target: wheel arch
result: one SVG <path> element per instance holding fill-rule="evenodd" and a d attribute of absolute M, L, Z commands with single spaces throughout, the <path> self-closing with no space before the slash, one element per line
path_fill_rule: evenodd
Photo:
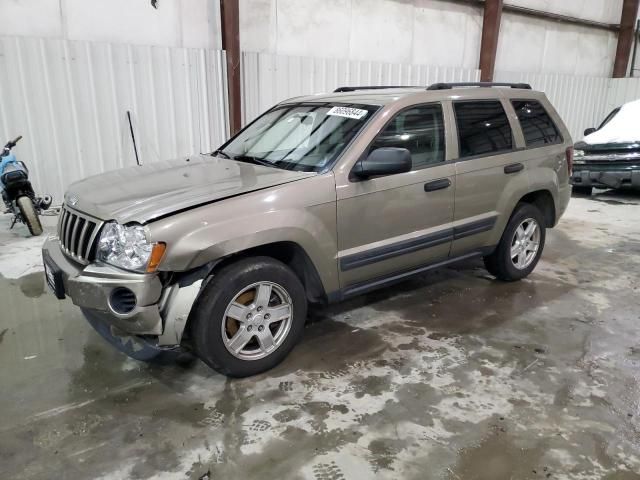
<path fill-rule="evenodd" d="M 527 194 L 520 198 L 516 205 L 520 203 L 527 203 L 536 206 L 541 212 L 545 220 L 545 227 L 551 228 L 555 225 L 557 220 L 556 209 L 554 198 L 550 191 L 546 189 L 542 189 L 527 193 Z"/>
<path fill-rule="evenodd" d="M 285 264 L 294 272 L 301 282 L 305 290 L 308 300 L 313 303 L 326 303 L 327 296 L 319 274 L 314 264 L 304 248 L 297 243 L 292 241 L 278 241 L 249 248 L 235 252 L 215 262 L 208 275 L 214 275 L 226 266 L 236 262 L 242 259 L 257 256 L 266 256 L 277 260 Z"/>

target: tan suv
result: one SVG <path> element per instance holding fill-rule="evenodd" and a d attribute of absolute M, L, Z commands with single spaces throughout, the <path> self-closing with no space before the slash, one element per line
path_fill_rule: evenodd
<path fill-rule="evenodd" d="M 217 371 L 232 376 L 247 376 L 269 369 L 285 358 L 303 334 L 308 302 L 332 303 L 464 259 L 483 256 L 487 269 L 500 280 L 511 281 L 525 277 L 535 268 L 544 247 L 546 228 L 554 227 L 569 202 L 572 143 L 568 130 L 545 96 L 524 84 L 471 84 L 438 84 L 427 87 L 343 87 L 330 94 L 294 98 L 275 105 L 214 153 L 104 173 L 73 184 L 66 195 L 56 235 L 43 245 L 46 280 L 59 299 L 69 296 L 99 333 L 134 358 L 150 360 L 162 352 L 192 352 Z"/>

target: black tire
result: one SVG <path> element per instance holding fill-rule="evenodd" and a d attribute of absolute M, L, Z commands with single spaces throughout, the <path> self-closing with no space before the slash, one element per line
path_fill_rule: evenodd
<path fill-rule="evenodd" d="M 41 223 L 33 203 L 29 197 L 25 196 L 22 196 L 17 199 L 17 204 L 24 222 L 27 226 L 29 231 L 33 236 L 37 236 L 41 235 L 43 231 Z"/>
<path fill-rule="evenodd" d="M 216 273 L 206 286 L 194 305 L 189 320 L 190 336 L 195 352 L 202 361 L 218 372 L 231 377 L 245 377 L 258 374 L 276 366 L 287 356 L 302 336 L 307 312 L 307 301 L 304 288 L 297 276 L 284 264 L 269 257 L 250 257 L 224 267 L 220 272 Z M 226 308 L 239 292 L 256 282 L 271 282 L 283 288 L 291 299 L 291 324 L 288 332 L 279 346 L 264 358 L 248 360 L 235 357 L 225 346 L 222 330 Z"/>
<path fill-rule="evenodd" d="M 190 368 L 197 362 L 198 358 L 189 352 L 181 352 L 174 358 L 174 363 L 180 367 L 185 369 Z"/>
<path fill-rule="evenodd" d="M 540 258 L 544 247 L 546 235 L 544 217 L 538 208 L 532 204 L 524 203 L 520 203 L 516 207 L 504 231 L 500 241 L 495 251 L 490 255 L 484 257 L 485 266 L 490 273 L 500 280 L 505 281 L 516 281 L 526 277 L 534 270 Z M 522 222 L 529 218 L 534 220 L 538 225 L 540 232 L 539 246 L 534 258 L 526 268 L 521 269 L 516 267 L 513 262 L 511 256 L 511 251 L 512 243 L 516 230 Z"/>
<path fill-rule="evenodd" d="M 574 194 L 581 196 L 590 196 L 592 195 L 593 187 L 591 186 L 573 186 L 572 190 Z"/>

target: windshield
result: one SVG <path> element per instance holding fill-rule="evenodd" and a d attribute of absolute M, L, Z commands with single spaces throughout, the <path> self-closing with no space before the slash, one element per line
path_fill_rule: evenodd
<path fill-rule="evenodd" d="M 369 105 L 349 104 L 305 103 L 279 106 L 261 116 L 216 153 L 238 160 L 286 169 L 304 171 L 322 171 L 333 162 L 379 107 Z"/>

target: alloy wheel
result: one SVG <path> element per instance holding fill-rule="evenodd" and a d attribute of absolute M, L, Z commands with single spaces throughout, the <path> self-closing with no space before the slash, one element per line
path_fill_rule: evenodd
<path fill-rule="evenodd" d="M 293 306 L 290 296 L 283 287 L 275 283 L 266 281 L 252 284 L 244 288 L 234 296 L 232 300 L 227 306 L 221 326 L 223 343 L 227 349 L 233 356 L 242 360 L 258 360 L 271 354 L 284 343 L 292 325 Z"/>
<path fill-rule="evenodd" d="M 540 246 L 541 233 L 540 232 L 540 227 L 535 219 L 531 218 L 527 218 L 517 227 L 512 238 L 510 254 L 511 260 L 514 266 L 518 269 L 523 270 L 530 266 L 535 259 Z"/>

